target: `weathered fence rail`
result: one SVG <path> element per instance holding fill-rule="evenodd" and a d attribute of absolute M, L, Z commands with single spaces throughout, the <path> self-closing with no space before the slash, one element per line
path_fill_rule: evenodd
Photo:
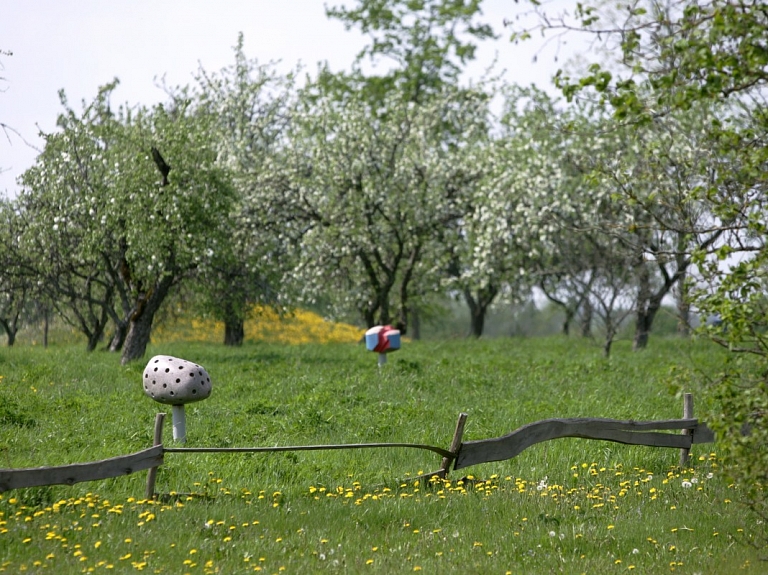
<path fill-rule="evenodd" d="M 164 449 L 162 444 L 131 454 L 94 462 L 73 464 L 55 467 L 44 467 L 20 469 L 0 469 L 0 492 L 21 488 L 51 485 L 71 485 L 81 482 L 99 480 L 123 476 L 139 471 L 156 468 L 164 463 L 163 455 Z"/>
<path fill-rule="evenodd" d="M 643 422 L 593 418 L 576 418 L 574 419 L 547 419 L 527 425 L 507 435 L 497 438 L 473 441 L 462 443 L 454 468 L 458 469 L 482 463 L 511 459 L 529 447 L 540 442 L 569 437 L 610 441 L 625 444 L 686 449 L 690 449 L 692 443 L 705 443 L 714 441 L 714 435 L 711 430 L 694 419 L 668 420 Z M 691 434 L 677 435 L 646 430 L 691 430 Z"/>
<path fill-rule="evenodd" d="M 268 453 L 273 452 L 400 448 L 428 450 L 442 456 L 441 469 L 423 477 L 437 476 L 446 477 L 452 464 L 456 470 L 479 464 L 511 459 L 535 444 L 550 440 L 569 437 L 608 441 L 626 444 L 681 449 L 680 466 L 687 464 L 689 451 L 693 444 L 714 442 L 714 434 L 705 424 L 692 417 L 693 409 L 692 397 L 686 393 L 683 418 L 657 421 L 641 421 L 594 418 L 548 419 L 529 424 L 501 437 L 463 442 L 462 438 L 467 415 L 460 413 L 449 449 L 424 444 L 406 443 L 375 443 L 295 446 L 217 448 L 213 447 L 164 447 L 162 443 L 164 413 L 157 414 L 154 431 L 154 446 L 136 453 L 95 462 L 53 467 L 22 469 L 0 469 L 0 492 L 25 487 L 62 484 L 71 485 L 76 483 L 117 477 L 148 469 L 146 498 L 154 497 L 157 470 L 164 462 L 164 453 Z M 677 434 L 659 431 L 682 431 Z"/>

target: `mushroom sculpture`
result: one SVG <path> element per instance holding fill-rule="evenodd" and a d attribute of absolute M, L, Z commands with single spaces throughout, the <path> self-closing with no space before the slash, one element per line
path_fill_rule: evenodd
<path fill-rule="evenodd" d="M 378 362 L 379 367 L 386 363 L 387 359 L 386 354 L 400 349 L 401 343 L 400 331 L 391 327 L 389 324 L 382 326 L 375 326 L 366 331 L 365 336 L 365 341 L 367 350 L 379 353 Z"/>
<path fill-rule="evenodd" d="M 160 403 L 172 405 L 173 435 L 174 440 L 184 443 L 186 436 L 185 404 L 209 398 L 211 391 L 211 382 L 208 373 L 202 366 L 186 360 L 164 355 L 157 355 L 150 359 L 143 373 L 143 387 L 145 394 Z"/>

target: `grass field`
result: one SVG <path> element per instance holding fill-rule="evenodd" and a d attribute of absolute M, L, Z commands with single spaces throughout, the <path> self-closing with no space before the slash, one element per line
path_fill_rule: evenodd
<path fill-rule="evenodd" d="M 427 451 L 395 449 L 263 454 L 167 454 L 158 475 L 159 501 L 143 501 L 146 473 L 97 482 L 19 490 L 0 494 L 0 570 L 9 573 L 279 573 L 625 573 L 763 573 L 766 566 L 748 542 L 765 529 L 738 504 L 738 495 L 721 472 L 716 445 L 694 446 L 691 469 L 678 469 L 678 451 L 574 439 L 564 439 L 534 446 L 513 460 L 478 466 L 452 473 L 449 482 L 426 483 L 413 478 L 440 467 L 440 457 Z M 707 379 L 722 363 L 721 351 L 704 342 L 655 339 L 645 353 L 633 354 L 625 341 L 616 343 L 612 359 L 604 361 L 597 346 L 574 338 L 407 343 L 382 370 L 360 344 L 297 345 L 250 343 L 236 350 L 209 343 L 153 343 L 147 355 L 170 354 L 205 365 L 214 382 L 211 399 L 187 406 L 187 446 L 259 446 L 373 442 L 413 442 L 448 447 L 459 412 L 469 413 L 464 440 L 495 437 L 542 418 L 580 416 L 646 420 L 681 417 L 680 391 L 693 391 L 699 417 L 715 407 L 706 400 Z M 145 362 L 120 367 L 118 357 L 104 352 L 84 353 L 82 345 L 43 348 L 27 346 L 0 349 L 0 467 L 19 468 L 97 460 L 150 447 L 154 414 L 164 408 L 143 395 L 140 381 Z M 170 425 L 166 425 L 165 444 L 172 445 Z"/>

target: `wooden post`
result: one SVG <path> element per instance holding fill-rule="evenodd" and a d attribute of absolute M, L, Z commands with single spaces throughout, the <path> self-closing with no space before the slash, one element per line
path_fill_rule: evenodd
<path fill-rule="evenodd" d="M 155 484 L 158 467 L 151 467 L 148 472 L 145 496 L 146 499 L 153 499 L 155 495 Z M 154 446 L 162 445 L 162 436 L 164 419 L 166 414 L 163 413 L 156 414 L 154 429 Z"/>
<path fill-rule="evenodd" d="M 464 428 L 467 417 L 467 413 L 460 413 L 457 422 L 453 438 L 449 450 L 454 455 L 451 457 L 444 457 L 442 461 L 441 468 L 437 474 L 441 479 L 445 479 L 449 471 L 450 466 L 456 458 L 459 449 L 461 445 Z"/>
<path fill-rule="evenodd" d="M 684 393 L 683 419 L 692 419 L 694 415 L 693 397 L 691 393 Z M 688 463 L 690 455 L 690 448 L 682 448 L 680 451 L 680 467 L 684 469 Z M 693 431 L 690 429 L 682 429 L 682 435 L 690 435 Z"/>

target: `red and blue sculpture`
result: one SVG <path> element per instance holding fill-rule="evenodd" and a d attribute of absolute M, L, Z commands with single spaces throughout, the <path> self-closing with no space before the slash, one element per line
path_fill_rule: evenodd
<path fill-rule="evenodd" d="M 400 331 L 389 325 L 375 326 L 366 331 L 365 336 L 366 350 L 379 353 L 378 364 L 380 366 L 387 362 L 386 354 L 400 349 L 401 345 L 401 336 Z"/>

